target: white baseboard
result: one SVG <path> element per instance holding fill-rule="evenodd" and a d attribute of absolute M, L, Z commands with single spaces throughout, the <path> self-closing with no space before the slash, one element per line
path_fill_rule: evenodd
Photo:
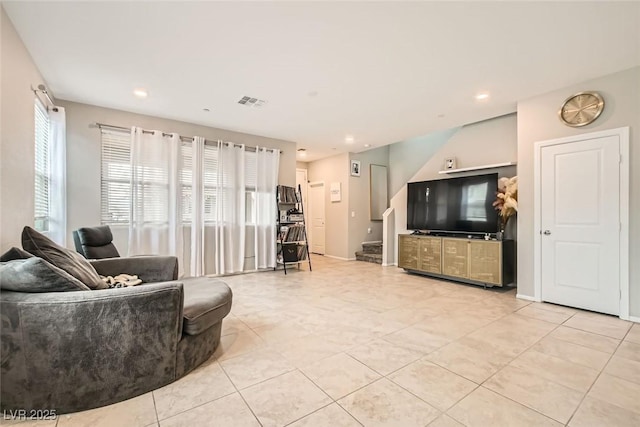
<path fill-rule="evenodd" d="M 628 320 L 632 322 L 639 323 L 640 323 L 640 317 L 633 316 L 629 316 Z"/>
<path fill-rule="evenodd" d="M 534 302 L 538 302 L 535 298 L 530 296 L 521 294 L 517 294 L 516 297 L 516 298 L 520 299 Z"/>
<path fill-rule="evenodd" d="M 353 261 L 357 259 L 355 258 L 347 258 L 330 255 L 325 254 L 324 256 L 329 258 L 341 260 L 346 261 Z"/>
<path fill-rule="evenodd" d="M 397 263 L 383 263 L 382 266 L 385 267 L 393 266 L 397 266 Z"/>

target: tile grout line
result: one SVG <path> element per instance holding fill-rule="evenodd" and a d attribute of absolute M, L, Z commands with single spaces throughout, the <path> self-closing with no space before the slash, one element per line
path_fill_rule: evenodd
<path fill-rule="evenodd" d="M 230 392 L 218 397 L 199 404 L 190 408 L 183 410 L 162 419 L 159 419 L 159 416 L 157 414 L 158 422 L 158 426 L 161 421 L 165 421 L 176 416 L 183 414 L 193 409 L 195 409 L 231 395 L 235 392 Z M 204 365 L 207 362 L 212 358 L 214 359 L 214 362 L 218 363 L 222 371 L 224 372 L 218 361 L 216 357 L 212 355 L 211 357 L 204 362 L 200 366 Z M 182 378 L 184 378 L 189 375 L 194 374 L 195 370 L 190 372 Z M 165 387 L 175 383 L 176 381 L 168 384 L 162 387 Z M 160 389 L 152 390 L 152 394 L 154 392 Z M 154 396 L 154 407 L 155 405 L 155 394 Z M 233 383 L 231 381 L 231 385 L 235 387 Z M 157 413 L 157 407 L 156 409 L 156 415 Z"/>
<path fill-rule="evenodd" d="M 484 386 L 486 382 L 500 372 L 504 367 L 508 366 L 516 359 L 529 350 L 543 339 L 549 336 L 561 326 L 567 327 L 578 330 L 577 328 L 572 328 L 563 324 L 568 321 L 580 312 L 576 312 L 560 324 L 556 324 L 556 327 L 540 338 L 540 339 L 524 350 L 515 357 L 506 365 L 501 368 L 484 381 L 482 382 L 481 386 L 485 389 L 493 392 L 518 404 L 534 411 L 541 415 L 558 422 L 559 421 L 529 406 L 516 401 L 508 396 L 506 396 L 501 393 Z M 607 362 L 599 372 L 598 375 L 587 391 L 583 393 L 583 396 L 580 402 L 573 411 L 571 416 L 565 425 L 568 425 L 575 414 L 580 407 L 593 386 L 596 382 L 621 344 L 622 340 L 621 339 L 613 353 L 611 353 Z M 571 342 L 556 338 L 557 339 L 572 344 L 579 345 Z M 552 380 L 547 380 L 555 384 L 563 385 Z M 592 348 L 580 345 L 580 346 L 592 350 Z M 583 332 L 592 332 L 579 330 Z M 584 366 L 579 364 L 577 365 Z"/>
<path fill-rule="evenodd" d="M 154 406 L 154 410 L 156 417 L 156 423 L 159 427 L 160 424 L 159 421 L 159 417 L 157 409 L 157 405 L 156 403 L 154 390 L 152 390 L 151 393 Z"/>
<path fill-rule="evenodd" d="M 236 392 L 240 397 L 243 401 L 261 427 L 263 426 L 262 422 L 259 419 L 240 391 L 235 384 L 231 379 L 226 371 L 222 365 L 217 359 L 216 361 L 220 367 L 222 372 L 223 372 L 236 391 Z"/>
<path fill-rule="evenodd" d="M 334 403 L 338 403 L 330 395 L 310 378 L 299 368 L 297 366 L 295 370 L 296 370 L 301 374 L 330 399 L 330 401 L 327 405 L 321 406 L 321 407 L 294 420 L 289 423 L 285 424 L 287 426 L 296 422 L 333 404 Z"/>
<path fill-rule="evenodd" d="M 162 422 L 160 421 L 165 421 L 176 416 L 181 415 L 194 409 L 199 408 L 206 405 L 216 401 L 234 394 L 234 392 L 229 392 L 231 393 L 228 393 L 208 401 L 201 403 L 197 405 L 181 411 L 159 420 L 158 423 Z"/>
<path fill-rule="evenodd" d="M 510 362 L 503 366 L 497 371 L 491 375 L 479 385 L 484 389 L 494 393 L 515 403 L 521 406 L 531 410 L 546 418 L 562 424 L 562 423 L 554 418 L 543 413 L 538 410 L 527 405 L 517 401 L 510 397 L 489 388 L 484 385 L 485 383 L 496 375 L 506 367 L 510 365 L 513 361 L 529 350 L 538 343 L 544 338 L 548 336 L 563 324 L 555 324 L 555 327 L 532 344 L 516 355 Z M 558 384 L 553 381 L 549 380 L 555 384 Z M 579 407 L 579 405 L 575 408 Z"/>
<path fill-rule="evenodd" d="M 481 388 L 497 394 L 519 405 L 532 410 L 549 419 L 554 419 L 544 414 L 543 414 L 538 411 L 499 393 L 496 392 L 483 386 L 486 381 L 487 381 L 507 366 L 511 364 L 514 360 L 537 344 L 541 340 L 560 326 L 556 323 L 556 327 L 518 354 L 512 360 L 486 379 L 480 383 L 466 377 L 450 370 L 446 367 L 440 365 L 433 361 L 427 359 L 427 361 L 469 381 L 476 385 L 475 388 L 457 401 L 446 410 L 441 413 L 446 415 L 464 425 L 461 421 L 448 413 L 448 412 L 473 392 Z M 529 306 L 528 304 L 510 313 L 506 314 L 496 321 L 517 312 L 522 308 Z M 476 331 L 473 331 L 468 334 L 460 338 L 463 338 Z"/>
<path fill-rule="evenodd" d="M 617 351 L 624 341 L 624 339 L 629 333 L 632 327 L 630 327 L 618 344 L 615 349 L 611 354 L 609 358 L 602 368 L 593 382 L 586 392 L 569 419 L 566 425 L 570 425 L 569 424 L 577 412 L 584 402 L 584 401 L 602 375 L 609 364 Z M 593 399 L 602 400 L 594 397 Z M 619 406 L 614 404 L 617 408 Z M 610 403 L 609 401 L 604 403 Z M 625 408 L 620 407 L 624 410 Z"/>

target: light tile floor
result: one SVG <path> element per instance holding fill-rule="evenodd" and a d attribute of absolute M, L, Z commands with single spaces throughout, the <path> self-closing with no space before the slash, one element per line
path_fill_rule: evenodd
<path fill-rule="evenodd" d="M 225 277 L 234 292 L 233 312 L 225 319 L 220 347 L 209 361 L 184 378 L 161 389 L 115 405 L 60 417 L 57 421 L 19 423 L 23 426 L 71 427 L 90 426 L 174 427 L 225 426 L 469 426 L 640 426 L 640 326 L 616 318 L 549 304 L 538 304 L 516 299 L 514 290 L 490 290 L 408 274 L 398 268 L 358 262 L 343 262 L 315 255 L 312 273 L 305 268 L 284 274 L 280 271 Z"/>

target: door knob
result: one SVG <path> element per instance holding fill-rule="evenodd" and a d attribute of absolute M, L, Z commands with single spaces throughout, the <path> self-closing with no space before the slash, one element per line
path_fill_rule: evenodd
<path fill-rule="evenodd" d="M 550 230 L 544 230 L 543 233 L 545 235 L 549 235 L 551 234 Z"/>

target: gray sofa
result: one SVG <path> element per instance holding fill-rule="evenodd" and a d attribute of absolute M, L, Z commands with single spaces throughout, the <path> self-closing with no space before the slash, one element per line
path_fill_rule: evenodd
<path fill-rule="evenodd" d="M 90 409 L 128 399 L 170 383 L 183 376 L 208 359 L 214 352 L 220 340 L 222 320 L 230 311 L 232 295 L 225 283 L 208 277 L 177 281 L 177 259 L 173 257 L 137 257 L 104 259 L 91 262 L 97 273 L 105 276 L 125 273 L 138 275 L 145 283 L 139 286 L 109 289 L 35 293 L 6 291 L 0 292 L 1 334 L 1 381 L 0 410 L 56 410 L 58 414 Z"/>

